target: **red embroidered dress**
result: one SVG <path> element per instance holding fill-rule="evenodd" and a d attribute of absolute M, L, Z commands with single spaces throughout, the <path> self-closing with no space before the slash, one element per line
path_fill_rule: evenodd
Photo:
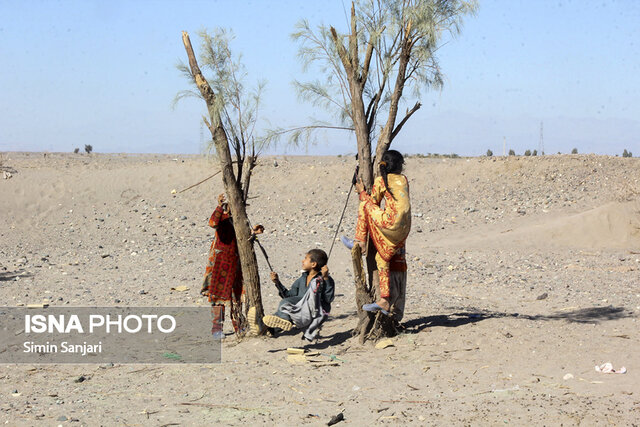
<path fill-rule="evenodd" d="M 208 290 L 209 300 L 213 305 L 214 327 L 217 319 L 221 324 L 224 317 L 224 306 L 228 304 L 231 310 L 231 319 L 234 327 L 237 331 L 238 322 L 241 315 L 241 298 L 244 293 L 239 258 L 235 233 L 230 215 L 223 212 L 222 207 L 218 206 L 214 211 L 209 220 L 209 226 L 215 229 L 215 236 L 209 251 L 209 256 L 202 288 Z"/>

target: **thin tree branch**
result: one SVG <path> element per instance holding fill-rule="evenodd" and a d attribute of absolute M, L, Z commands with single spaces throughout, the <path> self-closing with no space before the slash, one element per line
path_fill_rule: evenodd
<path fill-rule="evenodd" d="M 370 129 L 371 129 L 377 113 L 378 107 L 384 91 L 386 87 L 388 73 L 383 73 L 383 79 L 378 91 L 372 100 L 366 114 L 368 125 Z"/>
<path fill-rule="evenodd" d="M 368 75 L 371 61 L 374 48 L 373 40 L 373 35 L 371 35 L 371 38 L 368 43 L 363 64 L 363 69 L 361 77 L 361 83 L 363 87 L 366 83 L 368 79 Z"/>
<path fill-rule="evenodd" d="M 397 135 L 408 120 L 417 110 L 421 108 L 421 103 L 417 101 L 413 108 L 407 112 L 405 116 L 401 121 L 395 128 L 392 133 L 389 139 L 389 146 L 393 140 Z"/>
<path fill-rule="evenodd" d="M 316 60 L 322 59 L 327 60 L 333 70 L 333 75 L 337 77 L 340 84 L 342 98 L 344 106 L 348 105 L 347 99 L 351 100 L 351 94 L 348 88 L 348 83 L 345 79 L 335 55 L 330 52 L 326 43 L 321 40 L 307 27 L 305 27 L 305 31 L 301 37 L 305 40 L 309 41 L 323 52 L 324 52 L 324 57 L 317 56 L 313 58 Z M 334 41 L 338 39 L 336 34 L 336 39 L 333 40 L 336 47 L 338 51 L 338 44 Z M 338 54 L 338 60 L 342 60 Z M 326 35 L 325 30 L 321 33 Z M 340 108 L 344 110 L 344 107 Z"/>
<path fill-rule="evenodd" d="M 403 45 L 404 47 L 400 53 L 399 58 L 399 64 L 397 72 L 396 80 L 389 107 L 389 115 L 385 126 L 382 132 L 379 144 L 386 145 L 388 146 L 388 140 L 395 125 L 395 121 L 397 116 L 398 105 L 401 98 L 405 82 L 406 82 L 406 71 L 408 63 L 410 59 L 410 53 L 407 49 L 406 39 Z M 377 148 L 376 152 L 381 155 L 382 154 Z M 381 156 L 376 157 L 381 158 Z"/>
<path fill-rule="evenodd" d="M 272 134 L 272 136 L 277 136 L 285 134 L 302 130 L 313 129 L 326 129 L 343 130 L 354 131 L 354 128 L 348 127 L 336 126 L 314 125 L 308 126 L 303 126 L 275 131 Z"/>
<path fill-rule="evenodd" d="M 338 54 L 348 75 L 352 75 L 352 66 L 347 55 L 346 49 L 339 38 L 336 29 L 330 26 L 330 32 Z"/>
<path fill-rule="evenodd" d="M 358 77 L 359 71 L 358 41 L 357 36 L 356 18 L 355 9 L 355 5 L 352 1 L 351 14 L 351 33 L 349 37 L 349 50 L 351 58 L 352 69 L 353 77 Z"/>
<path fill-rule="evenodd" d="M 299 91 L 304 92 L 311 92 L 316 96 L 322 98 L 331 103 L 334 104 L 337 108 L 350 115 L 348 111 L 346 110 L 345 106 L 347 105 L 346 100 L 343 96 L 343 104 L 341 104 L 336 100 L 331 97 L 328 93 L 323 93 L 318 90 L 316 90 L 311 86 L 300 83 L 296 81 L 294 83 L 297 87 Z"/>

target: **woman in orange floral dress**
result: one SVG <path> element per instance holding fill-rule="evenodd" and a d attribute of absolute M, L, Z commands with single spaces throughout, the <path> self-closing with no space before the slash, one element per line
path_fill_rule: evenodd
<path fill-rule="evenodd" d="M 406 265 L 404 253 L 404 246 L 411 227 L 411 212 L 408 179 L 402 172 L 404 161 L 403 157 L 397 150 L 388 150 L 384 154 L 380 163 L 380 175 L 375 179 L 370 195 L 366 192 L 361 182 L 356 183 L 356 190 L 360 196 L 360 203 L 356 228 L 355 241 L 344 237 L 343 241 L 348 247 L 352 247 L 354 243 L 363 246 L 368 234 L 371 238 L 377 251 L 375 258 L 379 273 L 380 291 L 380 299 L 372 304 L 364 304 L 363 309 L 367 311 L 381 311 L 385 314 L 389 314 L 390 306 L 390 288 L 389 283 L 390 271 L 404 271 L 404 283 L 406 287 Z M 383 199 L 385 203 L 383 208 L 379 207 Z"/>

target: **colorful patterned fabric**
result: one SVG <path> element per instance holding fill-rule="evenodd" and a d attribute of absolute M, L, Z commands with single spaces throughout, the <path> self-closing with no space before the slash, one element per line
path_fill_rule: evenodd
<path fill-rule="evenodd" d="M 380 283 L 381 298 L 389 298 L 389 270 L 399 271 L 406 270 L 406 262 L 404 258 L 404 245 L 411 226 L 411 215 L 408 180 L 405 175 L 389 174 L 387 178 L 393 197 L 387 190 L 382 177 L 376 178 L 370 195 L 363 191 L 360 195 L 361 202 L 359 208 L 355 239 L 362 241 L 369 235 L 377 251 L 375 259 L 378 268 Z M 384 210 L 379 206 L 383 198 L 385 202 Z"/>
<path fill-rule="evenodd" d="M 385 262 L 380 256 L 377 252 L 375 259 L 377 264 L 379 276 L 380 298 L 390 299 L 389 274 L 389 264 L 386 260 Z"/>
<path fill-rule="evenodd" d="M 411 215 L 408 180 L 405 175 L 389 174 L 388 178 L 389 186 L 395 198 L 387 191 L 382 177 L 376 178 L 370 195 L 363 191 L 360 195 L 360 202 L 355 239 L 365 241 L 368 233 L 370 235 L 380 256 L 387 262 L 393 257 L 399 247 L 403 246 L 411 228 Z M 384 209 L 379 208 L 383 197 L 385 201 Z"/>
<path fill-rule="evenodd" d="M 242 311 L 241 306 L 244 292 L 238 252 L 232 220 L 229 214 L 225 214 L 219 205 L 209 219 L 209 226 L 215 229 L 215 238 L 211 245 L 202 288 L 208 291 L 209 301 L 214 305 L 230 305 L 231 313 L 231 319 L 236 330 L 241 322 Z M 220 313 L 220 322 L 224 319 L 224 308 Z M 214 315 L 214 324 L 215 318 L 219 316 Z"/>

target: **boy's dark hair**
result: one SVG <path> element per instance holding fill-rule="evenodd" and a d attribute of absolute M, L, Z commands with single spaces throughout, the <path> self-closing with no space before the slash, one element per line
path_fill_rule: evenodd
<path fill-rule="evenodd" d="M 328 256 L 327 256 L 326 252 L 320 249 L 312 249 L 306 254 L 310 256 L 309 257 L 311 261 L 316 263 L 316 270 L 319 270 L 318 271 L 327 264 L 328 260 Z"/>
<path fill-rule="evenodd" d="M 395 197 L 389 188 L 387 176 L 389 173 L 396 174 L 400 174 L 402 171 L 404 163 L 404 159 L 401 153 L 395 150 L 387 150 L 383 155 L 380 164 L 380 174 L 382 177 L 386 188 L 389 193 L 395 200 Z"/>

